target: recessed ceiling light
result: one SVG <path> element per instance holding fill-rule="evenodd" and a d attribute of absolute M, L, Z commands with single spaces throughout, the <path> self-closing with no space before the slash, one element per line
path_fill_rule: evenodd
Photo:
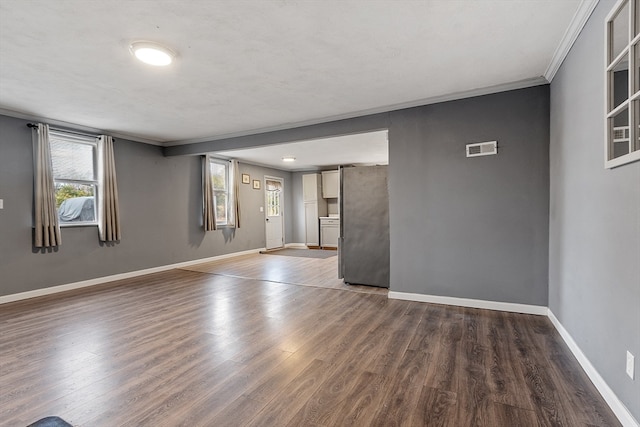
<path fill-rule="evenodd" d="M 292 162 L 296 160 L 296 158 L 292 156 L 284 156 L 286 157 L 282 157 L 282 161 L 287 162 Z"/>
<path fill-rule="evenodd" d="M 147 64 L 157 66 L 166 66 L 171 64 L 176 55 L 173 51 L 157 43 L 146 41 L 137 41 L 130 44 L 130 52 L 139 60 Z"/>

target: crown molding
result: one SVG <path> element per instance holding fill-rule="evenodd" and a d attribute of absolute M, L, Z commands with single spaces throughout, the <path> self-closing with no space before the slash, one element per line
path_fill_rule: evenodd
<path fill-rule="evenodd" d="M 562 39 L 555 51 L 551 61 L 546 70 L 544 76 L 548 82 L 552 81 L 572 47 L 600 0 L 582 0 L 576 12 L 573 17 L 571 22 L 564 34 Z"/>
<path fill-rule="evenodd" d="M 547 84 L 550 82 L 543 77 L 536 77 L 517 81 L 459 92 L 390 105 L 348 113 L 311 120 L 292 123 L 288 123 L 276 126 L 207 137 L 193 139 L 169 141 L 162 145 L 167 147 L 216 141 L 291 129 L 349 119 L 399 110 L 404 109 L 457 100 L 473 97 L 526 88 Z"/>
<path fill-rule="evenodd" d="M 8 109 L 0 108 L 0 115 L 2 115 L 37 122 L 41 122 L 46 123 L 52 126 L 99 135 L 104 134 L 109 135 L 117 139 L 121 139 L 158 146 L 165 146 L 162 142 L 157 141 L 124 133 L 109 131 L 110 130 L 99 129 L 44 117 L 32 114 Z"/>

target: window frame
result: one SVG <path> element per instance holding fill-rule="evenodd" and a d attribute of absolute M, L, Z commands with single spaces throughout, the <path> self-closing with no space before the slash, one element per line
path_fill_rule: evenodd
<path fill-rule="evenodd" d="M 278 178 L 265 176 L 264 180 L 265 196 L 265 213 L 267 217 L 279 217 L 283 216 L 283 195 L 282 188 L 283 182 L 281 178 Z M 277 182 L 282 186 L 277 190 L 270 190 L 267 183 L 268 181 Z M 275 206 L 279 207 L 277 213 L 273 213 L 271 209 Z"/>
<path fill-rule="evenodd" d="M 99 222 L 98 215 L 98 202 L 100 182 L 98 175 L 98 138 L 92 136 L 80 134 L 70 131 L 55 129 L 50 129 L 49 135 L 51 155 L 53 160 L 53 150 L 51 146 L 51 141 L 56 140 L 79 145 L 87 145 L 92 147 L 92 167 L 94 180 L 86 180 L 62 178 L 57 178 L 53 171 L 54 191 L 58 184 L 67 184 L 84 185 L 93 187 L 94 208 L 93 206 L 94 216 L 94 221 L 68 221 L 70 222 L 61 221 L 58 216 L 58 223 L 61 228 L 85 226 L 98 226 Z M 58 214 L 58 206 L 56 206 L 56 214 Z"/>
<path fill-rule="evenodd" d="M 640 160 L 640 56 L 636 50 L 640 48 L 640 0 L 619 0 L 605 19 L 605 42 L 604 46 L 605 68 L 605 128 L 604 151 L 604 168 L 610 169 Z M 614 69 L 627 57 L 628 64 L 627 98 L 615 107 L 614 92 Z M 620 53 L 614 57 L 614 21 L 627 5 L 629 6 L 627 20 L 628 27 L 627 42 Z M 624 135 L 628 134 L 628 153 L 614 158 L 614 144 L 619 144 L 625 142 L 625 138 L 615 140 L 614 134 L 616 130 L 622 130 Z M 628 124 L 626 128 L 615 126 L 614 119 L 625 110 L 628 117 Z"/>
<path fill-rule="evenodd" d="M 214 216 L 216 222 L 216 226 L 222 226 L 220 227 L 230 226 L 230 220 L 229 216 L 231 207 L 230 205 L 231 187 L 232 183 L 230 182 L 231 176 L 230 169 L 230 162 L 227 160 L 223 160 L 210 157 L 209 161 L 209 165 L 211 177 L 211 187 L 213 204 Z M 225 190 L 217 190 L 214 183 L 213 164 L 223 165 L 225 172 Z M 226 202 L 225 203 L 225 221 L 219 221 L 217 215 L 217 193 L 224 193 Z"/>

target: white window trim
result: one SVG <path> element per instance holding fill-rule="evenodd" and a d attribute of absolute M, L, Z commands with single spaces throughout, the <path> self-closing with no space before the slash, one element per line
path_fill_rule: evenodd
<path fill-rule="evenodd" d="M 216 213 L 216 201 L 215 199 L 217 191 L 221 191 L 215 189 L 212 182 L 211 188 L 213 193 L 212 196 L 214 216 L 216 222 L 216 226 L 223 227 L 230 227 L 232 226 L 229 221 L 230 209 L 231 188 L 232 184 L 231 179 L 230 161 L 210 157 L 210 163 L 209 167 L 211 168 L 211 164 L 214 163 L 224 166 L 225 170 L 225 180 L 226 186 L 225 190 L 226 196 L 226 204 L 225 208 L 226 212 L 225 218 L 227 219 L 224 222 L 218 221 Z"/>
<path fill-rule="evenodd" d="M 640 43 L 640 30 L 636 36 L 635 26 L 640 24 L 635 19 L 636 7 L 640 7 L 639 0 L 619 0 L 605 19 L 605 41 L 604 45 L 605 71 L 605 109 L 604 168 L 610 169 L 640 160 L 640 149 L 631 152 L 631 149 L 638 144 L 638 138 L 640 134 L 640 123 L 636 123 L 636 115 L 634 109 L 634 100 L 640 99 L 640 88 L 634 88 L 636 79 L 640 77 L 634 74 L 640 72 L 635 66 L 640 60 L 636 55 L 634 45 Z M 620 54 L 609 63 L 609 50 L 613 36 L 610 30 L 610 24 L 613 20 L 624 7 L 628 1 L 629 7 L 628 23 L 629 27 L 629 42 Z M 613 126 L 610 127 L 610 120 L 626 108 L 628 108 L 630 134 L 630 152 L 616 158 L 610 158 L 613 150 Z M 628 87 L 629 97 L 610 112 L 610 97 L 613 90 L 613 83 L 608 73 L 628 54 L 629 69 L 628 74 Z M 632 93 L 632 88 L 639 89 Z"/>
<path fill-rule="evenodd" d="M 90 145 L 94 148 L 93 153 L 93 167 L 95 179 L 91 180 L 57 179 L 54 175 L 54 185 L 59 182 L 76 184 L 89 185 L 94 186 L 94 221 L 79 221 L 67 222 L 59 221 L 60 228 L 76 227 L 98 226 L 98 203 L 100 179 L 97 175 L 97 166 L 98 148 L 97 137 L 86 135 L 78 134 L 71 131 L 67 131 L 55 129 L 49 130 L 49 140 L 57 139 L 73 143 Z"/>

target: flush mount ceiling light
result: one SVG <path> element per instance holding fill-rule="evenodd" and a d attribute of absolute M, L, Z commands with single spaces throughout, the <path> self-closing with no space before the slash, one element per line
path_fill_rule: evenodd
<path fill-rule="evenodd" d="M 287 162 L 292 162 L 296 160 L 296 158 L 292 156 L 284 156 L 286 157 L 282 157 L 282 161 Z"/>
<path fill-rule="evenodd" d="M 166 66 L 172 63 L 176 55 L 173 51 L 157 43 L 146 41 L 135 41 L 137 42 L 132 42 L 129 48 L 130 52 L 139 60 L 147 64 L 157 66 Z"/>

